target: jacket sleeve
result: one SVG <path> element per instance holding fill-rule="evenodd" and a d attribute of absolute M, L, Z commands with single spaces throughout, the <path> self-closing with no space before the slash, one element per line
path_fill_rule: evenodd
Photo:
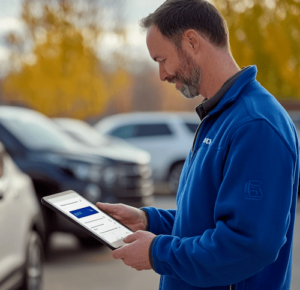
<path fill-rule="evenodd" d="M 146 211 L 147 211 L 148 221 L 148 231 L 149 231 L 157 235 L 170 235 L 172 231 L 174 221 L 176 212 L 176 210 L 169 210 L 157 209 L 153 207 L 150 207 L 146 208 L 141 208 Z"/>
<path fill-rule="evenodd" d="M 224 154 L 223 180 L 219 189 L 214 212 L 215 227 L 205 231 L 202 235 L 184 238 L 168 235 L 158 236 L 154 241 L 150 250 L 156 272 L 162 275 L 168 275 L 182 280 L 196 287 L 209 287 L 233 284 L 252 276 L 277 259 L 278 254 L 286 241 L 286 237 L 291 217 L 291 204 L 296 195 L 294 183 L 298 183 L 298 158 L 296 137 L 290 137 L 290 145 L 265 121 L 252 121 L 241 126 L 233 133 L 227 150 Z"/>

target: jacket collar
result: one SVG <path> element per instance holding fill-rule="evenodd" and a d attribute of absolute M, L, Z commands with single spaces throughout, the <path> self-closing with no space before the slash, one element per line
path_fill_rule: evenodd
<path fill-rule="evenodd" d="M 212 98 L 208 100 L 204 100 L 203 103 L 196 107 L 196 111 L 201 120 L 207 115 L 212 115 L 218 112 L 223 110 L 225 107 L 236 99 L 243 88 L 249 83 L 256 78 L 257 70 L 256 66 L 250 66 L 245 68 L 244 68 L 228 80 L 225 83 L 221 88 Z"/>

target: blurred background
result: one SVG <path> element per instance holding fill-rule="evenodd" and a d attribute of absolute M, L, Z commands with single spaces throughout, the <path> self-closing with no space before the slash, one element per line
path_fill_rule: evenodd
<path fill-rule="evenodd" d="M 192 143 L 199 120 L 193 109 L 202 101 L 200 97 L 187 101 L 169 84 L 160 81 L 157 66 L 149 57 L 145 41 L 147 35 L 139 28 L 138 21 L 152 12 L 165 1 L 158 0 L 0 0 L 0 226 L 0 231 L 7 234 L 0 236 L 0 289 L 46 290 L 65 289 L 158 289 L 159 276 L 152 271 L 137 272 L 112 259 L 109 249 L 102 247 L 82 232 L 40 205 L 39 201 L 42 196 L 70 189 L 75 190 L 92 202 L 120 202 L 139 207 L 152 205 L 163 208 L 176 208 L 175 197 L 181 169 Z M 259 82 L 272 93 L 289 113 L 300 133 L 300 0 L 211 0 L 226 18 L 229 29 L 232 54 L 240 67 L 256 64 Z M 295 234 L 292 290 L 300 289 L 300 214 L 298 209 Z"/>

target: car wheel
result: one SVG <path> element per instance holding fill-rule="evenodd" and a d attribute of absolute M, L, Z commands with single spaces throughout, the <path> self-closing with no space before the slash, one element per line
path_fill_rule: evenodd
<path fill-rule="evenodd" d="M 177 193 L 180 177 L 183 165 L 184 165 L 184 162 L 179 162 L 172 166 L 172 167 L 169 174 L 168 181 L 168 187 L 170 191 L 172 194 L 176 194 Z"/>
<path fill-rule="evenodd" d="M 40 290 L 42 285 L 42 279 L 43 251 L 42 242 L 40 237 L 38 233 L 34 231 L 32 231 L 29 236 L 27 248 L 27 255 L 22 286 L 21 285 L 20 289 L 25 290 Z"/>

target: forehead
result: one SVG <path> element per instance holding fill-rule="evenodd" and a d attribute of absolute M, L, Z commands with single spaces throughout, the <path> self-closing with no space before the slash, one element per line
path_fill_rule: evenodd
<path fill-rule="evenodd" d="M 155 60 L 158 58 L 165 57 L 168 55 L 172 54 L 176 54 L 176 52 L 175 45 L 169 40 L 165 38 L 156 26 L 152 26 L 148 31 L 147 33 L 147 37 L 146 42 L 147 40 L 147 46 L 151 57 Z"/>

